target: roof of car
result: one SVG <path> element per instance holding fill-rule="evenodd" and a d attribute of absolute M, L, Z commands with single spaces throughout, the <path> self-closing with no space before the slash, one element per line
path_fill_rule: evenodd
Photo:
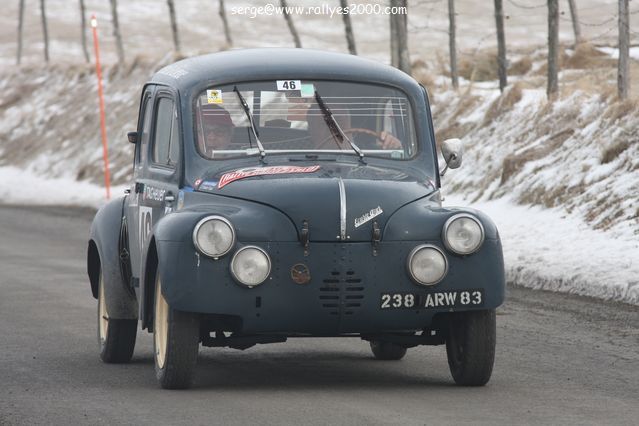
<path fill-rule="evenodd" d="M 196 89 L 213 84 L 223 84 L 241 81 L 250 81 L 274 79 L 314 79 L 363 81 L 389 84 L 402 87 L 416 89 L 417 83 L 408 75 L 390 66 L 354 55 L 310 49 L 282 48 L 260 48 L 231 50 L 185 59 L 164 67 L 153 76 L 151 82 L 169 85 L 180 90 Z"/>

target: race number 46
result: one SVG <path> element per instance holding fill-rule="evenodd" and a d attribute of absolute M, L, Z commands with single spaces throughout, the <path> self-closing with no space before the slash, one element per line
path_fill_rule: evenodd
<path fill-rule="evenodd" d="M 301 81 L 299 80 L 277 80 L 277 90 L 280 91 L 301 90 Z"/>

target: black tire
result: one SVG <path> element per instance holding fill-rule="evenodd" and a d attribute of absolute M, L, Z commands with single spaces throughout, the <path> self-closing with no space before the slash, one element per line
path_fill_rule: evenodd
<path fill-rule="evenodd" d="M 186 389 L 190 387 L 193 381 L 198 354 L 199 344 L 199 321 L 196 315 L 189 313 L 174 310 L 169 306 L 161 292 L 161 284 L 159 276 L 156 281 L 154 312 L 154 356 L 156 377 L 161 387 L 165 389 Z"/>
<path fill-rule="evenodd" d="M 126 363 L 131 360 L 134 350 L 136 340 L 137 326 L 137 319 L 115 319 L 109 318 L 107 302 L 104 291 L 104 283 L 101 271 L 100 273 L 98 293 L 97 320 L 97 336 L 100 352 L 100 357 L 104 363 Z"/>
<path fill-rule="evenodd" d="M 495 309 L 481 311 L 473 311 L 454 313 L 449 315 L 449 331 L 446 341 L 447 358 L 452 376 L 456 384 L 466 386 L 483 386 L 489 381 L 493 370 L 496 340 L 496 324 Z"/>
<path fill-rule="evenodd" d="M 371 349 L 376 359 L 381 360 L 399 360 L 403 358 L 407 352 L 407 348 L 398 345 L 393 343 L 377 341 L 373 340 L 370 344 Z"/>

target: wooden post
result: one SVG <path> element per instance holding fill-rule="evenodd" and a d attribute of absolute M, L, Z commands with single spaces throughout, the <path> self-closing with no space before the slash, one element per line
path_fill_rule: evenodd
<path fill-rule="evenodd" d="M 581 34 L 580 23 L 578 19 L 578 11 L 576 5 L 575 0 L 568 0 L 573 28 L 575 39 L 575 46 L 582 42 L 582 38 Z"/>
<path fill-rule="evenodd" d="M 350 14 L 343 13 L 342 15 L 344 23 L 345 29 L 346 39 L 349 53 L 353 55 L 357 55 L 355 40 L 351 23 Z M 340 0 L 340 4 L 343 9 L 348 9 L 348 4 L 347 0 Z"/>
<path fill-rule="evenodd" d="M 44 44 L 44 57 L 46 62 L 49 63 L 49 49 L 48 28 L 46 15 L 45 4 L 45 0 L 40 0 L 41 18 L 43 34 Z"/>
<path fill-rule="evenodd" d="M 494 0 L 495 10 L 495 15 L 497 34 L 498 52 L 498 56 L 497 58 L 498 64 L 499 86 L 502 93 L 507 85 L 507 68 L 506 49 L 504 27 L 503 4 L 502 0 Z"/>
<path fill-rule="evenodd" d="M 85 60 L 89 64 L 90 60 L 87 44 L 86 32 L 87 28 L 85 14 L 86 12 L 85 7 L 84 0 L 79 0 L 81 19 L 81 33 L 82 47 Z"/>
<path fill-rule="evenodd" d="M 292 19 L 290 15 L 287 10 L 288 6 L 287 5 L 286 0 L 280 0 L 281 6 L 283 10 L 286 21 L 290 31 L 293 37 L 296 48 L 300 48 L 302 47 L 300 39 L 295 27 Z"/>
<path fill-rule="evenodd" d="M 629 94 L 629 88 L 630 84 L 629 77 L 629 9 L 628 0 L 619 0 L 618 26 L 619 38 L 618 49 L 619 47 L 618 76 L 618 95 L 621 100 L 627 99 Z"/>
<path fill-rule="evenodd" d="M 450 57 L 451 79 L 453 87 L 456 89 L 459 87 L 458 74 L 457 64 L 456 49 L 456 42 L 455 38 L 456 34 L 455 13 L 454 4 L 454 0 L 448 0 L 449 22 L 449 49 Z"/>
<path fill-rule="evenodd" d="M 549 98 L 558 91 L 559 43 L 558 35 L 559 17 L 559 13 L 558 0 L 548 0 L 548 70 L 547 95 Z"/>
<path fill-rule="evenodd" d="M 18 38 L 16 60 L 17 65 L 21 64 L 22 49 L 23 37 L 23 33 L 24 11 L 24 0 L 20 0 L 19 6 L 18 29 Z"/>
<path fill-rule="evenodd" d="M 113 24 L 113 34 L 116 41 L 116 45 L 118 60 L 121 64 L 124 63 L 125 59 L 123 44 L 119 25 L 117 9 L 117 0 L 110 0 L 111 11 Z"/>
<path fill-rule="evenodd" d="M 226 15 L 225 9 L 224 0 L 219 0 L 219 14 L 223 23 L 225 36 L 227 47 L 231 48 L 233 44 L 231 34 Z"/>
<path fill-rule="evenodd" d="M 174 47 L 174 51 L 179 55 L 181 52 L 180 42 L 177 24 L 174 2 L 173 0 L 167 0 L 167 3 L 169 11 L 170 22 L 171 28 Z"/>

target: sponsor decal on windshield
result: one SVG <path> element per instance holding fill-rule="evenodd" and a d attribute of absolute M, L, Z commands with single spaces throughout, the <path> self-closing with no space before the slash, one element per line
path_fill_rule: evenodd
<path fill-rule="evenodd" d="M 296 166 L 275 166 L 256 168 L 248 168 L 236 170 L 222 175 L 218 183 L 217 188 L 220 189 L 232 182 L 241 179 L 250 177 L 268 175 L 289 174 L 312 173 L 320 169 L 320 165 L 315 165 L 313 166 L 302 167 Z"/>

